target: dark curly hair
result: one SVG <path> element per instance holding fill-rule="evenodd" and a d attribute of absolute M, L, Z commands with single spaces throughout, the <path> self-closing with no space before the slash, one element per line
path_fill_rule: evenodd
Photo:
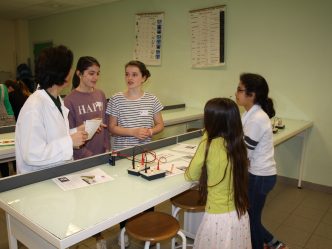
<path fill-rule="evenodd" d="M 36 80 L 39 85 L 41 89 L 47 89 L 55 85 L 62 86 L 65 82 L 65 80 L 71 69 L 73 61 L 73 54 L 71 50 L 69 50 L 66 46 L 61 45 L 56 47 L 47 48 L 43 50 L 38 58 L 36 65 L 35 76 L 36 74 Z"/>

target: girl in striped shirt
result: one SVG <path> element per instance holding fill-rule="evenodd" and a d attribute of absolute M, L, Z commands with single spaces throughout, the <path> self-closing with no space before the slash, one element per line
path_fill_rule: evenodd
<path fill-rule="evenodd" d="M 137 61 L 130 61 L 125 66 L 125 80 L 127 84 L 127 91 L 116 93 L 110 100 L 107 106 L 106 113 L 110 115 L 110 120 L 109 129 L 114 139 L 112 150 L 116 150 L 124 148 L 147 143 L 151 141 L 151 137 L 164 129 L 163 119 L 161 113 L 163 107 L 157 97 L 149 93 L 145 92 L 142 88 L 145 81 L 151 76 L 144 63 Z"/>

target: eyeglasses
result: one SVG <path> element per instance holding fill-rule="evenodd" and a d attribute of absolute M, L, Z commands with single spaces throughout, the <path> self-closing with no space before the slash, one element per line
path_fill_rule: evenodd
<path fill-rule="evenodd" d="M 245 92 L 246 90 L 247 89 L 242 89 L 239 87 L 237 87 L 237 92 Z"/>

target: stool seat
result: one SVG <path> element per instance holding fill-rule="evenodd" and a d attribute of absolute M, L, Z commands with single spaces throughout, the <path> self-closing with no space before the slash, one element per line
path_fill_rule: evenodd
<path fill-rule="evenodd" d="M 175 206 L 185 210 L 192 211 L 204 211 L 205 207 L 205 205 L 200 204 L 199 201 L 199 191 L 195 189 L 190 189 L 172 198 L 171 199 L 171 203 Z"/>
<path fill-rule="evenodd" d="M 137 239 L 142 241 L 146 241 L 157 242 L 169 239 L 177 235 L 178 231 L 180 230 L 180 226 L 178 221 L 172 216 L 165 213 L 158 212 L 154 211 L 155 212 L 147 212 L 135 217 L 127 222 L 125 227 L 127 234 Z"/>

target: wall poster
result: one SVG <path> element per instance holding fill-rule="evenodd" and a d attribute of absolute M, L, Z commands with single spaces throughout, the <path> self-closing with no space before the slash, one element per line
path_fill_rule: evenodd
<path fill-rule="evenodd" d="M 134 59 L 139 60 L 143 62 L 147 65 L 161 65 L 161 57 L 162 39 L 164 20 L 164 12 L 159 12 L 157 13 L 148 13 L 136 14 L 135 33 L 136 37 L 135 42 Z"/>
<path fill-rule="evenodd" d="M 225 56 L 224 52 L 225 44 L 225 5 L 221 5 L 223 6 L 218 6 L 201 9 L 193 10 L 189 12 L 190 16 L 191 40 L 191 44 L 192 66 L 194 68 L 211 67 L 220 66 L 225 64 Z"/>

